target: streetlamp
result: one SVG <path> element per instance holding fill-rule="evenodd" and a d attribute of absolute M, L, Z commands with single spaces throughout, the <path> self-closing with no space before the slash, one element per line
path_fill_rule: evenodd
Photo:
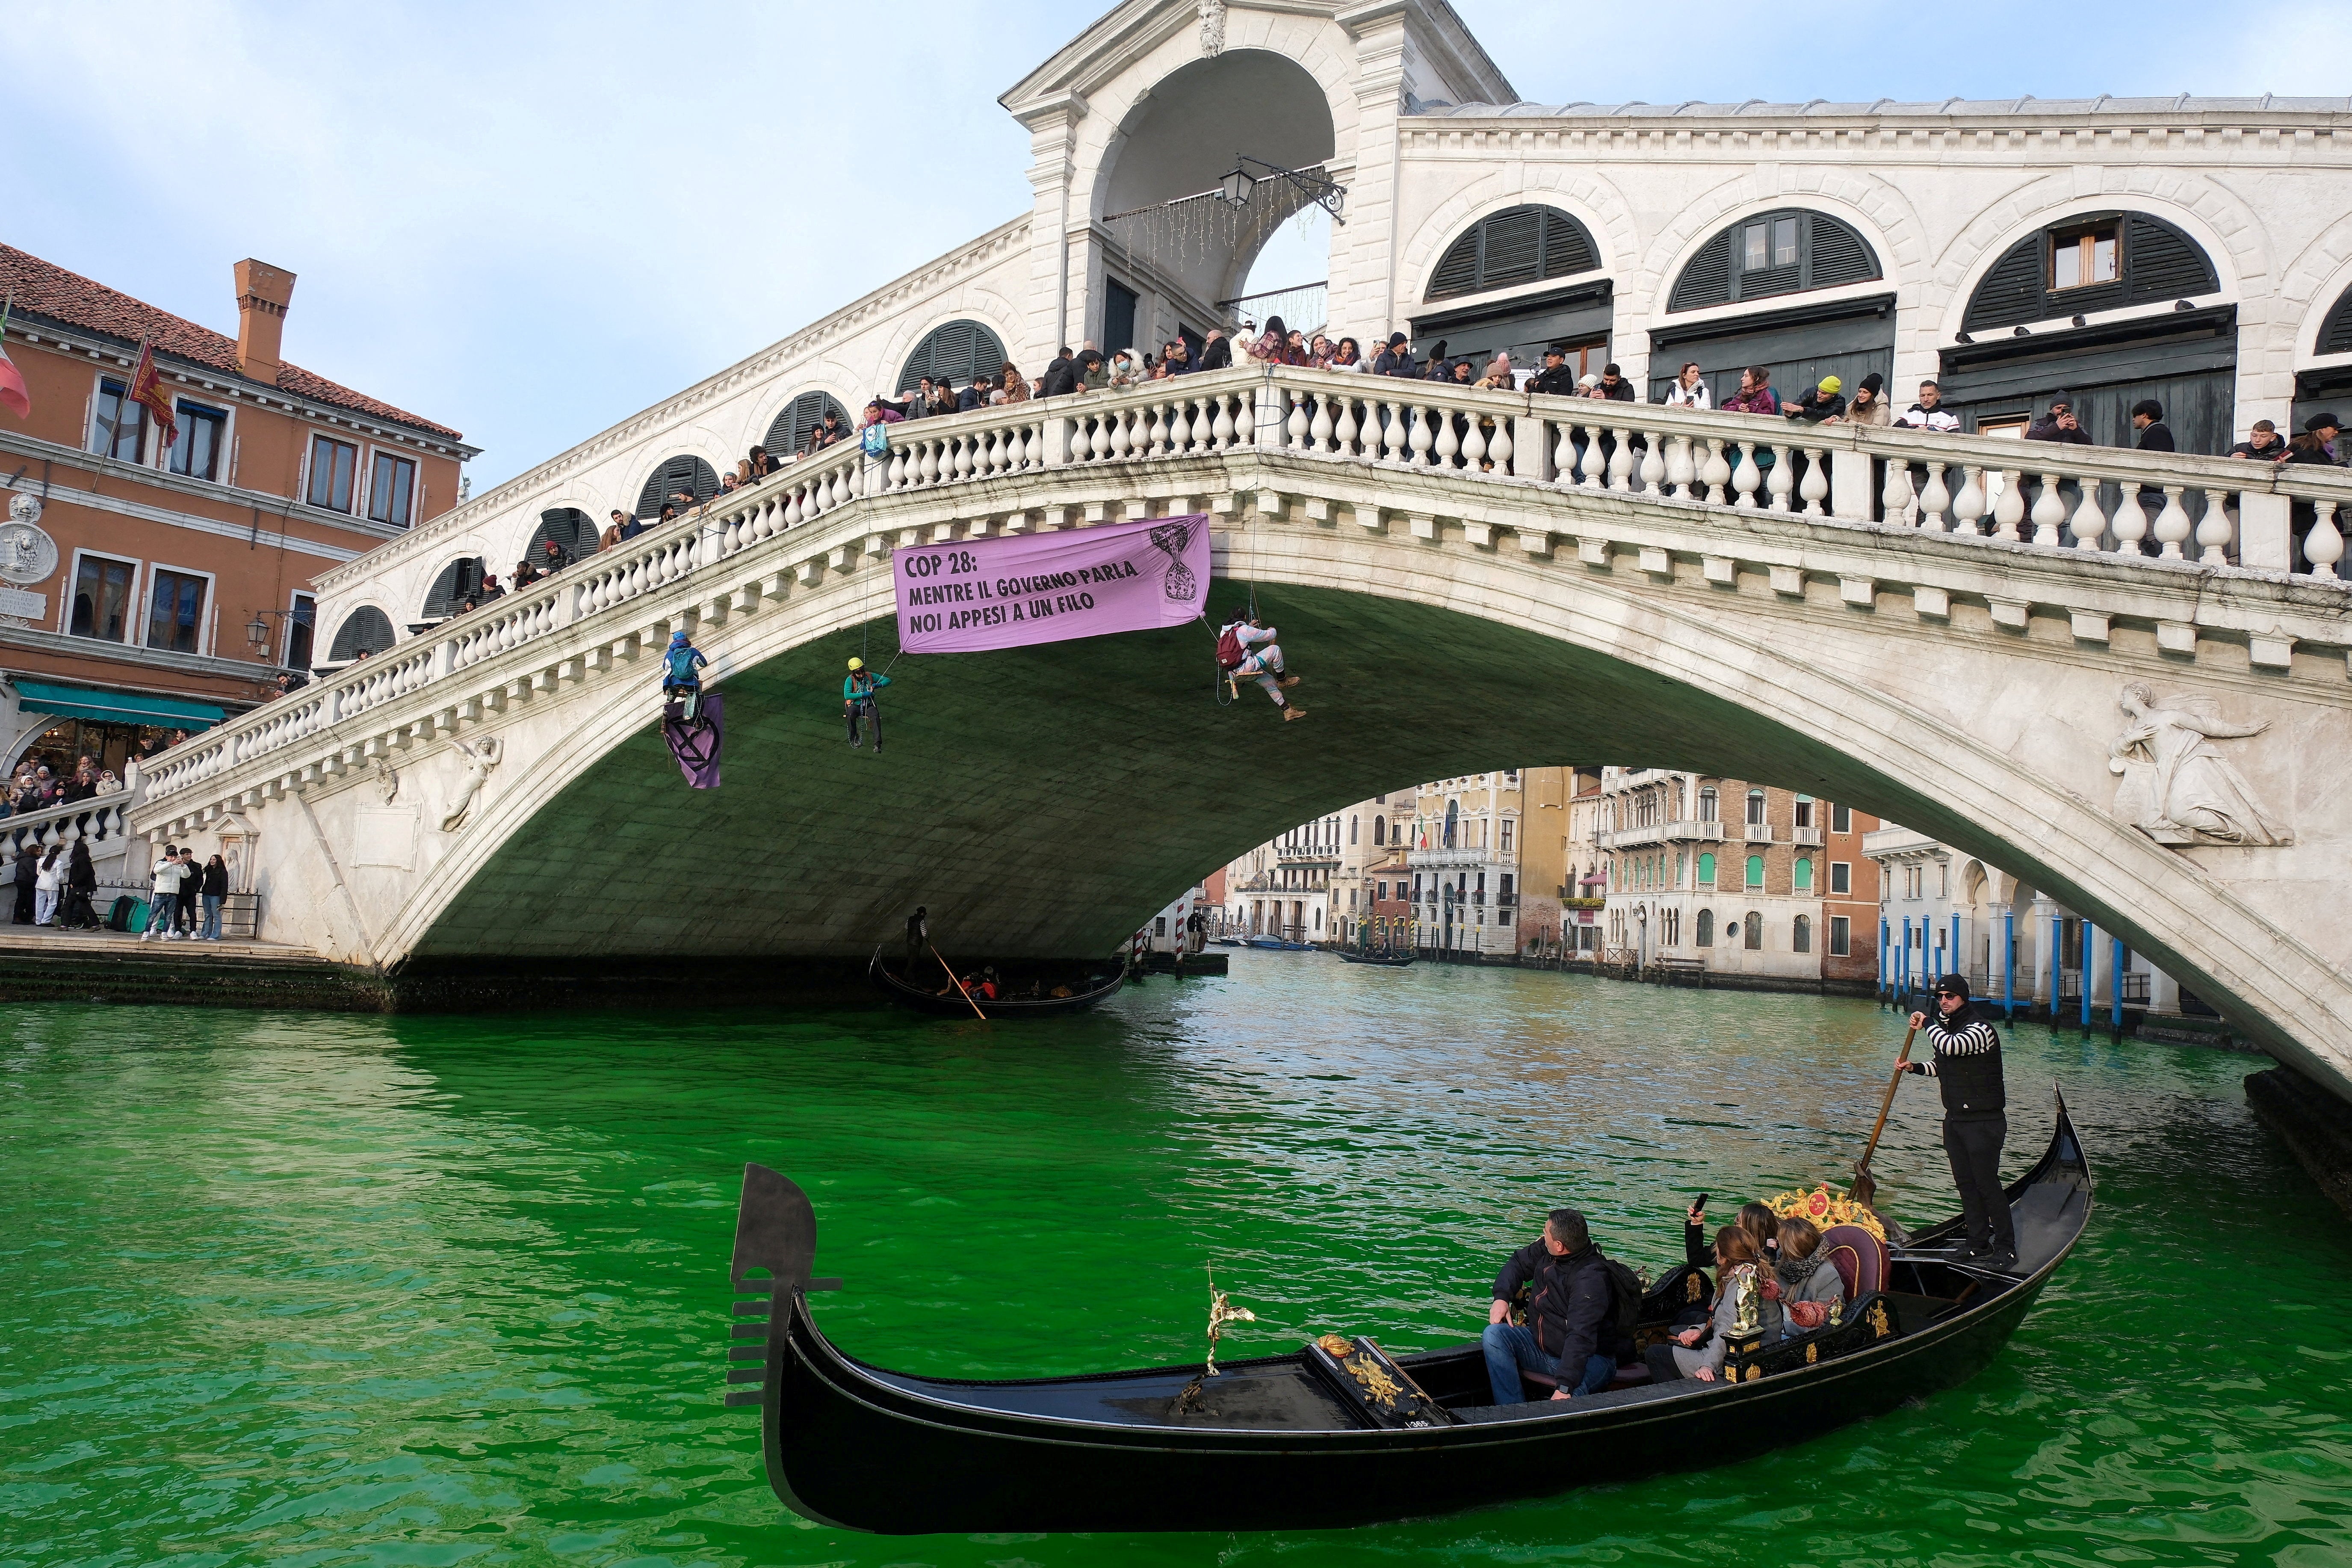
<path fill-rule="evenodd" d="M 1287 182 L 1311 203 L 1323 208 L 1336 223 L 1344 223 L 1343 207 L 1348 190 L 1314 170 L 1296 170 L 1237 153 L 1235 165 L 1220 182 L 1214 196 L 1236 212 L 1247 208 L 1257 184 L 1277 178 Z M 1252 165 L 1263 173 L 1257 175 L 1249 172 Z"/>

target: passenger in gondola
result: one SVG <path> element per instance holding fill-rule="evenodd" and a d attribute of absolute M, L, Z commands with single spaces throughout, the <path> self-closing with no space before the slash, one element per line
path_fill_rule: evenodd
<path fill-rule="evenodd" d="M 1566 1208 L 1551 1211 L 1540 1238 L 1512 1254 L 1495 1280 L 1489 1322 L 1481 1339 L 1496 1405 L 1525 1403 L 1522 1371 L 1537 1371 L 1556 1380 L 1555 1400 L 1605 1389 L 1616 1372 L 1616 1357 L 1601 1340 L 1610 1326 L 1614 1296 L 1602 1256 L 1591 1240 L 1587 1223 L 1580 1212 Z M 1525 1325 L 1508 1321 L 1521 1287 L 1530 1288 Z"/>
<path fill-rule="evenodd" d="M 1717 1231 L 1713 1259 L 1719 1272 L 1716 1310 L 1708 1324 L 1682 1331 L 1670 1342 L 1651 1344 L 1644 1352 L 1654 1384 L 1692 1378 L 1704 1382 L 1716 1381 L 1727 1357 L 1728 1335 L 1736 1330 L 1743 1314 L 1752 1312 L 1764 1342 L 1769 1344 L 1782 1336 L 1782 1315 L 1780 1304 L 1762 1294 L 1762 1275 L 1771 1268 L 1768 1262 L 1759 1266 L 1759 1254 L 1752 1234 L 1737 1225 Z"/>
<path fill-rule="evenodd" d="M 1837 1268 L 1818 1253 L 1821 1231 L 1810 1221 L 1799 1215 L 1780 1220 L 1778 1235 L 1780 1256 L 1762 1284 L 1765 1298 L 1781 1304 L 1787 1333 L 1809 1332 L 1822 1328 L 1845 1302 L 1845 1287 Z"/>
<path fill-rule="evenodd" d="M 1769 1265 L 1777 1256 L 1779 1228 L 1782 1222 L 1769 1205 L 1760 1202 L 1751 1202 L 1742 1206 L 1738 1217 L 1738 1226 L 1749 1235 L 1759 1258 Z"/>

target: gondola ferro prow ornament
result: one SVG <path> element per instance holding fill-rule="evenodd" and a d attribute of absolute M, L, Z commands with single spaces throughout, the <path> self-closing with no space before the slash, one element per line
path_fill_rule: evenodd
<path fill-rule="evenodd" d="M 1215 1364 L 1217 1346 L 1226 1324 L 1234 1322 L 1256 1321 L 1253 1311 L 1231 1305 L 1227 1292 L 1218 1289 L 1214 1283 L 1212 1267 L 1209 1270 L 1210 1305 L 1206 1333 L 1208 1344 L 1205 1370 L 1206 1377 L 1219 1376 Z"/>

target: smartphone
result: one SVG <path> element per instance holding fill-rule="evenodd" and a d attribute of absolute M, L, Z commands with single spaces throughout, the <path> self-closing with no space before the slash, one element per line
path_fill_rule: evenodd
<path fill-rule="evenodd" d="M 1703 1213 L 1707 1201 L 1708 1194 L 1702 1192 L 1696 1195 L 1692 1205 L 1694 1209 Z"/>

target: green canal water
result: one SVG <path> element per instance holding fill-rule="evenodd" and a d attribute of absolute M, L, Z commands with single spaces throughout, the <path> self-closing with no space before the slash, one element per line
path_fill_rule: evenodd
<path fill-rule="evenodd" d="M 1284 1350 L 1327 1328 L 1370 1332 L 1402 1350 L 1475 1335 L 1497 1260 L 1559 1203 L 1580 1205 L 1619 1256 L 1674 1261 L 1680 1207 L 1702 1187 L 1717 1206 L 1829 1174 L 1864 1133 L 1901 1029 L 1866 1003 L 1665 991 L 1530 972 L 1353 970 L 1319 955 L 1238 953 L 1230 981 L 1151 982 L 1082 1020 L 990 1028 L 883 1014 L 382 1018 L 129 1008 L 14 1007 L 0 1023 L 0 1566 L 142 1564 L 940 1565 L 1534 1563 L 2033 1564 L 2352 1563 L 2352 1234 L 2244 1105 L 2245 1058 L 2021 1028 L 2010 1044 L 2012 1173 L 2045 1142 L 2050 1081 L 2063 1079 L 2101 1182 L 2091 1234 L 1999 1363 L 1963 1389 L 1753 1462 L 1507 1508 L 1351 1531 L 1252 1535 L 867 1538 L 789 1517 L 762 1479 L 753 1414 L 720 1405 L 730 1239 L 741 1163 L 771 1163 L 810 1188 L 821 1220 L 822 1323 L 851 1352 L 906 1370 L 956 1375 L 1048 1374 L 1197 1356 L 1208 1266 L 1258 1316 L 1231 1353 Z M 1951 1209 L 1928 1087 L 1906 1086 L 1880 1161 L 1891 1208 L 1916 1221 Z"/>

